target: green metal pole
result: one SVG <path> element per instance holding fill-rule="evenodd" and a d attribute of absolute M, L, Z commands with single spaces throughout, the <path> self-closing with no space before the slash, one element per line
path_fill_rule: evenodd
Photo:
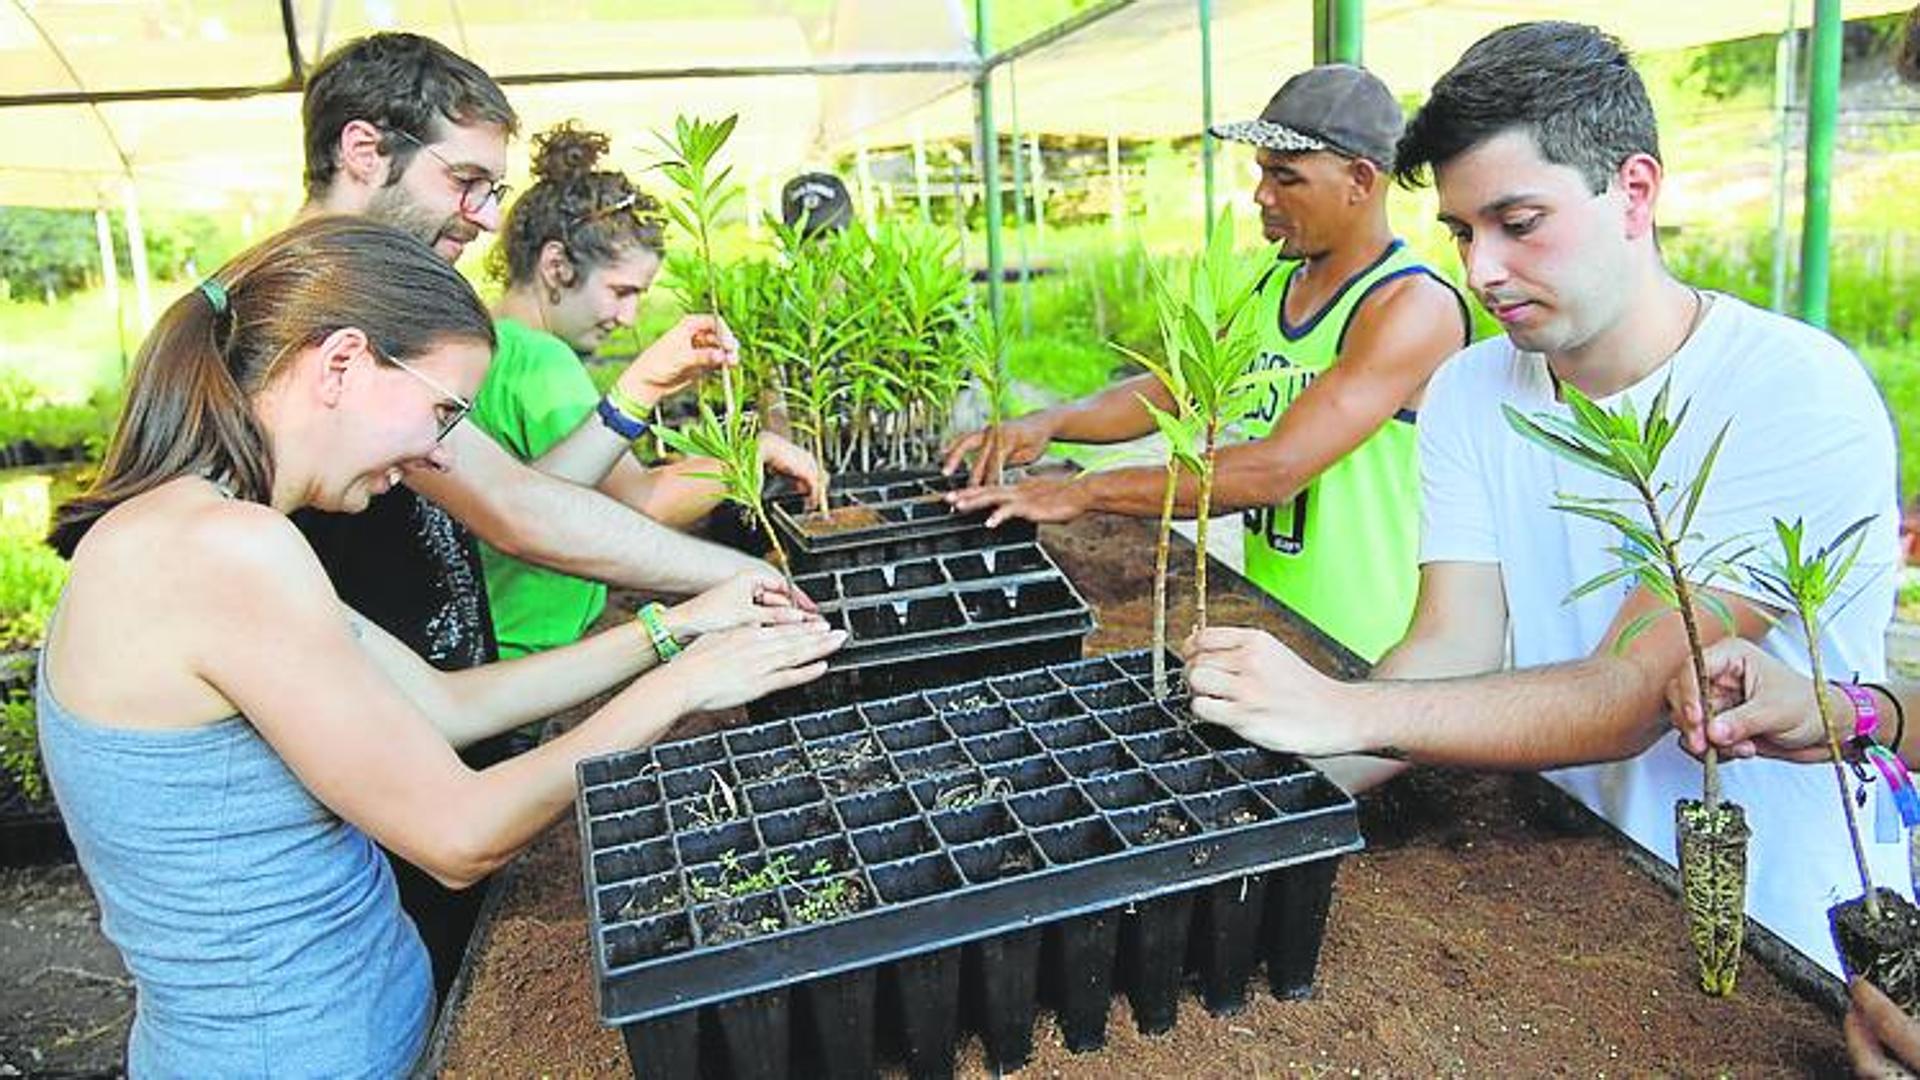
<path fill-rule="evenodd" d="M 977 78 L 975 86 L 981 166 L 985 199 L 987 262 L 990 311 L 997 321 L 1003 313 L 1003 261 L 1000 230 L 1001 198 L 999 183 L 998 137 L 994 122 L 992 92 L 992 68 L 983 68 Z M 989 54 L 991 0 L 975 0 L 976 22 L 976 50 L 983 61 Z"/>
<path fill-rule="evenodd" d="M 1314 64 L 1343 63 L 1358 65 L 1363 63 L 1364 0 L 1314 0 L 1313 9 Z"/>
<path fill-rule="evenodd" d="M 1336 10 L 1333 29 L 1333 57 L 1335 61 L 1359 66 L 1363 63 L 1363 31 L 1364 21 L 1363 0 L 1336 0 Z"/>
<path fill-rule="evenodd" d="M 1018 108 L 1017 73 L 1014 63 L 1007 63 L 1006 67 L 1010 94 L 1010 139 L 1012 154 L 1012 194 L 1015 211 L 1015 227 L 1020 279 L 1019 287 L 1023 337 L 1032 337 L 1032 300 L 1030 290 L 1031 270 L 1027 237 L 1026 212 L 1026 187 L 1021 149 L 1022 139 Z"/>
<path fill-rule="evenodd" d="M 1202 130 L 1204 207 L 1203 235 L 1210 243 L 1216 202 L 1215 140 L 1210 130 L 1213 124 L 1212 4 L 1210 0 L 1198 0 L 1198 12 L 1201 50 Z"/>
<path fill-rule="evenodd" d="M 1816 0 L 1810 74 L 1803 220 L 1801 244 L 1801 318 L 1812 326 L 1827 327 L 1829 312 L 1829 284 L 1830 199 L 1839 85 L 1842 65 L 1842 16 L 1840 0 Z"/>

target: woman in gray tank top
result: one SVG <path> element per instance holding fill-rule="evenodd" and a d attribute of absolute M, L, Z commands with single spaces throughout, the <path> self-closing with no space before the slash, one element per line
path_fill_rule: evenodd
<path fill-rule="evenodd" d="M 122 953 L 139 991 L 128 1061 L 134 1076 L 397 1076 L 422 1052 L 434 1002 L 426 960 L 375 840 L 457 888 L 501 865 L 569 806 L 577 759 L 650 742 L 686 711 L 727 707 L 816 676 L 839 641 L 781 581 L 744 576 L 666 611 L 668 630 L 693 645 L 665 666 L 638 625 L 621 625 L 563 650 L 459 673 L 440 673 L 342 604 L 286 514 L 303 507 L 352 512 L 417 468 L 458 468 L 439 440 L 464 415 L 494 344 L 489 316 L 464 280 L 422 243 L 364 219 L 313 218 L 243 254 L 169 308 L 143 346 L 113 443 L 97 484 L 62 509 L 51 540 L 72 560 L 72 574 L 49 632 L 37 689 L 44 760 L 83 867 L 101 902 L 103 928 Z M 633 683 L 572 731 L 525 755 L 477 773 L 464 767 L 453 748 L 555 713 L 630 679 Z"/>

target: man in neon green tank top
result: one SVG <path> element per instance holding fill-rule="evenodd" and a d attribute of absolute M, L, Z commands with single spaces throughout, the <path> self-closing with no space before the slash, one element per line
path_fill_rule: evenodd
<path fill-rule="evenodd" d="M 1406 631 L 1417 589 L 1418 475 L 1413 426 L 1428 377 L 1469 340 L 1470 322 L 1460 294 L 1409 254 L 1387 223 L 1386 188 L 1403 117 L 1387 86 L 1362 68 L 1323 64 L 1289 79 L 1255 120 L 1215 127 L 1213 135 L 1255 146 L 1260 178 L 1254 193 L 1266 239 L 1279 249 L 1256 299 L 1265 327 L 1259 366 L 1286 373 L 1244 428 L 1252 440 L 1220 453 L 1212 506 L 1216 512 L 1245 511 L 1246 575 L 1368 661 L 1375 659 Z M 1084 401 L 1065 404 L 1002 425 L 994 435 L 972 432 L 949 444 L 945 465 L 950 472 L 972 454 L 974 486 L 951 497 L 962 510 L 991 508 L 991 524 L 1013 518 L 1063 523 L 1091 511 L 1157 518 L 1164 492 L 1164 469 L 1149 466 L 1092 472 L 1069 480 L 1037 479 L 1006 487 L 977 486 L 999 466 L 1037 459 L 1052 440 L 1103 444 L 1140 437 L 1154 428 L 1137 395 L 1171 405 L 1151 375 L 1130 379 Z M 1193 514 L 1198 485 L 1183 478 L 1176 512 Z"/>

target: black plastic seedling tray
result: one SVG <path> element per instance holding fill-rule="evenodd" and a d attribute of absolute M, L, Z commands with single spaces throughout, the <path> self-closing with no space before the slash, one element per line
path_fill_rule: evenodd
<path fill-rule="evenodd" d="M 1023 542 L 844 570 L 795 576 L 794 582 L 817 602 L 826 621 L 850 635 L 820 679 L 755 703 L 755 717 L 790 715 L 961 680 L 1078 659 L 1096 623 L 1088 604 L 1040 545 Z"/>
<path fill-rule="evenodd" d="M 1181 702 L 1150 699 L 1147 653 L 1135 652 L 963 683 L 582 762 L 578 808 L 600 1018 L 622 1029 L 637 1074 L 648 1076 L 866 1076 L 885 1058 L 920 1076 L 949 1073 L 961 1024 L 979 1032 L 994 1066 L 1013 1069 L 1029 1057 L 1036 1006 L 1050 1004 L 1072 1049 L 1102 1045 L 1111 994 L 1127 992 L 1142 1030 L 1166 1030 L 1188 979 L 1216 1012 L 1242 1007 L 1253 970 L 1263 959 L 1274 993 L 1298 997 L 1310 989 L 1338 856 L 1361 847 L 1353 801 L 1301 760 L 1251 747 L 1220 728 L 1188 725 Z"/>
<path fill-rule="evenodd" d="M 857 514 L 862 523 L 849 528 L 846 522 L 822 523 L 805 497 L 796 493 L 768 498 L 766 508 L 797 573 L 842 569 L 959 550 L 980 544 L 1033 541 L 1038 532 L 1031 522 L 1012 521 L 990 530 L 985 525 L 986 513 L 958 514 L 943 499 L 944 494 L 964 485 L 965 475 L 944 476 L 934 471 L 849 474 L 838 477 L 828 496 L 830 515 Z"/>

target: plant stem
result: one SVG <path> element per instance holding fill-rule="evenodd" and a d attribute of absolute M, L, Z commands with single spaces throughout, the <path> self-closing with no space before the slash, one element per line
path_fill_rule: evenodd
<path fill-rule="evenodd" d="M 1650 518 L 1650 522 L 1673 583 L 1688 642 L 1691 662 L 1700 696 L 1703 730 L 1713 717 L 1712 707 L 1708 698 L 1704 651 L 1693 607 L 1691 587 L 1685 576 L 1679 557 L 1678 540 L 1670 538 L 1653 492 L 1646 486 L 1636 485 Z M 1703 803 L 1710 820 L 1717 812 L 1720 800 L 1717 750 L 1709 742 L 1703 760 Z"/>
<path fill-rule="evenodd" d="M 756 512 L 755 515 L 758 519 L 764 533 L 769 541 L 774 564 L 788 584 L 792 583 L 792 568 L 786 552 L 768 515 L 763 512 Z"/>
<path fill-rule="evenodd" d="M 1206 631 L 1206 528 L 1208 524 L 1208 514 L 1213 504 L 1213 425 L 1208 425 L 1206 436 L 1206 453 L 1200 457 L 1200 504 L 1193 508 L 1198 512 L 1194 518 L 1194 629 Z"/>
<path fill-rule="evenodd" d="M 1170 457 L 1167 466 L 1167 477 L 1157 538 L 1153 598 L 1153 641 L 1152 664 L 1153 692 L 1156 700 L 1164 700 L 1169 693 L 1165 660 L 1170 537 L 1179 475 L 1177 463 Z"/>
<path fill-rule="evenodd" d="M 1847 787 L 1839 731 L 1830 713 L 1819 643 L 1817 613 L 1810 611 L 1802 604 L 1801 612 L 1812 668 L 1812 681 L 1817 708 L 1828 742 L 1830 760 L 1844 813 L 1850 842 L 1861 882 L 1865 907 L 1870 919 L 1880 919 L 1880 905 L 1875 895 L 1869 867 L 1860 836 L 1855 807 Z"/>

